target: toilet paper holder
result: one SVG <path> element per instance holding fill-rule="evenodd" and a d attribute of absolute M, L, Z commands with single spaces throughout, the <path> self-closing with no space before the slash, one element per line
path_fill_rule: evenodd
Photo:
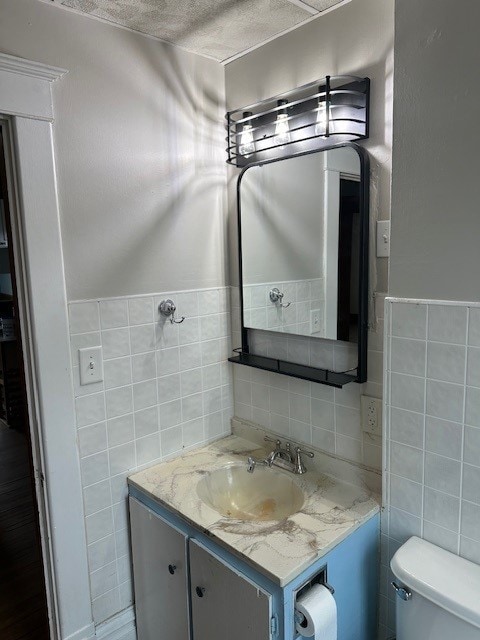
<path fill-rule="evenodd" d="M 324 566 L 318 573 L 303 584 L 303 585 L 293 592 L 294 598 L 294 621 L 302 625 L 305 616 L 296 610 L 295 606 L 297 599 L 312 587 L 318 583 L 328 589 L 332 595 L 335 593 L 335 589 L 327 582 L 327 566 Z"/>

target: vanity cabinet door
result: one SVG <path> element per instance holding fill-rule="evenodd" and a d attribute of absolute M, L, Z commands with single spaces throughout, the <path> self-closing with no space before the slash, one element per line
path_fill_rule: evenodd
<path fill-rule="evenodd" d="M 188 578 L 187 563 L 187 537 L 134 498 L 129 497 L 130 511 L 137 635 L 138 640 L 189 640 Z"/>
<path fill-rule="evenodd" d="M 271 596 L 225 563 L 197 542 L 191 539 L 189 543 L 190 567 L 190 586 L 191 592 L 193 640 L 266 640 L 270 639 Z"/>

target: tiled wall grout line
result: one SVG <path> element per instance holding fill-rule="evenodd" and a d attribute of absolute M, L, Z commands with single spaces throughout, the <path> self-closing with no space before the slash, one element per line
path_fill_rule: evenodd
<path fill-rule="evenodd" d="M 386 451 L 386 469 L 385 467 L 388 502 L 386 507 L 388 515 L 388 526 L 387 530 L 388 552 L 386 560 L 387 570 L 389 570 L 388 562 L 391 554 L 390 549 L 391 545 L 390 542 L 392 540 L 390 523 L 391 519 L 390 498 L 391 492 L 392 474 L 390 473 L 391 459 L 391 452 L 392 448 L 389 439 L 384 439 L 384 444 Z M 385 356 L 387 380 L 391 380 L 392 363 L 391 362 L 392 356 L 393 326 L 392 328 L 393 310 L 392 304 L 388 304 L 388 347 Z M 388 436 L 383 437 L 389 438 L 391 426 L 391 390 L 389 385 L 386 397 L 388 404 L 388 410 L 389 419 L 387 427 L 388 429 Z M 391 600 L 392 597 L 387 584 L 387 626 L 389 623 L 392 607 Z"/>
<path fill-rule="evenodd" d="M 424 535 L 424 523 L 425 501 L 426 500 L 425 493 L 426 462 L 426 418 L 425 418 L 427 411 L 427 386 L 428 364 L 428 349 L 429 327 L 429 305 L 426 306 L 425 321 L 426 324 L 425 329 L 425 351 L 424 374 L 424 408 L 422 420 L 423 432 L 423 457 L 422 482 L 423 487 L 422 492 L 421 521 L 420 519 L 421 533 L 422 539 Z"/>
<path fill-rule="evenodd" d="M 480 505 L 476 501 L 480 491 L 480 460 L 476 459 L 470 446 L 480 446 L 475 429 L 480 430 L 479 390 L 470 383 L 479 384 L 480 309 L 478 304 L 424 300 L 395 299 L 388 301 L 387 312 L 391 314 L 385 337 L 385 421 L 384 447 L 385 463 L 384 481 L 386 505 L 390 517 L 382 520 L 382 535 L 388 535 L 390 555 L 382 560 L 386 566 L 395 550 L 412 535 L 418 535 L 458 555 L 480 564 L 480 541 L 475 524 Z M 388 611 L 388 630 L 393 633 L 395 624 L 393 604 Z M 422 354 L 420 350 L 421 336 L 425 336 L 425 360 L 420 370 Z M 392 375 L 394 368 L 402 372 Z M 390 365 L 393 352 L 396 360 Z"/>
<path fill-rule="evenodd" d="M 466 321 L 466 335 L 464 373 L 464 387 L 462 413 L 462 431 L 460 457 L 460 498 L 459 505 L 458 528 L 458 534 L 457 553 L 460 554 L 461 550 L 461 540 L 462 526 L 461 528 L 463 504 L 464 455 L 465 437 L 466 409 L 466 393 L 468 372 L 469 350 L 470 315 L 470 308 L 467 306 Z"/>
<path fill-rule="evenodd" d="M 160 401 L 158 387 L 158 380 L 159 376 L 158 365 L 158 360 L 156 354 L 157 350 L 157 335 L 155 330 L 158 322 L 159 321 L 155 322 L 156 318 L 155 305 L 153 310 L 154 314 L 154 341 L 155 363 L 155 388 L 154 395 L 156 402 L 157 433 L 157 436 L 159 448 L 159 453 L 160 457 L 162 456 L 163 444 L 161 435 L 160 412 L 160 407 L 159 409 Z M 134 421 L 135 419 L 135 400 L 134 402 Z M 183 442 L 183 433 L 182 435 L 182 444 Z M 130 340 L 131 338 L 131 330 L 130 332 Z M 136 420 L 135 422 L 135 430 L 136 428 Z"/>
<path fill-rule="evenodd" d="M 176 291 L 151 292 L 136 294 L 123 295 L 119 296 L 90 299 L 78 299 L 69 301 L 68 305 L 76 305 L 90 303 L 93 301 L 106 302 L 116 302 L 140 299 L 144 298 L 169 297 L 180 294 L 192 294 L 200 291 L 204 292 L 230 288 L 227 284 L 210 287 L 202 287 L 194 289 L 184 289 Z"/>
<path fill-rule="evenodd" d="M 390 438 L 390 442 L 394 443 L 395 444 L 399 444 L 410 449 L 420 452 L 424 450 L 423 448 L 405 444 L 401 441 Z M 450 460 L 454 462 L 458 462 L 459 460 L 457 458 L 435 453 L 434 455 L 439 458 L 443 460 Z M 440 489 L 436 489 L 436 490 L 441 491 Z M 425 417 L 429 417 L 428 415 Z M 445 492 L 443 493 L 447 493 L 449 492 Z M 422 414 L 417 414 L 420 415 Z M 452 495 L 454 494 L 449 494 Z"/>
<path fill-rule="evenodd" d="M 110 447 L 108 429 L 108 422 L 107 411 L 106 394 L 105 383 L 104 381 L 103 402 L 104 406 L 106 441 L 106 449 L 108 473 L 108 480 L 110 500 L 110 515 L 112 522 L 112 531 L 115 532 L 115 528 L 113 508 L 113 497 L 110 479 L 111 475 L 110 462 L 110 454 L 109 456 Z M 106 591 L 98 596 L 98 599 L 111 591 L 118 589 L 118 578 L 116 537 L 114 533 L 113 538 L 115 549 L 115 588 Z M 101 320 L 100 305 L 97 304 L 100 335 L 101 338 Z M 90 572 L 90 583 L 92 587 L 92 572 Z M 93 602 L 96 600 L 94 597 Z"/>
<path fill-rule="evenodd" d="M 130 370 L 130 374 L 132 382 L 132 414 L 134 434 L 135 443 L 134 446 L 134 451 L 135 467 L 139 466 L 138 465 L 137 456 L 137 450 L 136 441 L 137 437 L 136 424 L 135 411 L 133 395 L 133 358 L 131 340 L 130 312 L 129 306 L 127 300 L 127 310 L 129 323 L 128 332 L 128 338 L 129 352 L 130 356 L 129 358 Z M 118 559 L 118 553 L 116 553 L 117 561 Z"/>
<path fill-rule="evenodd" d="M 202 393 L 201 404 L 202 402 L 202 419 L 203 439 L 207 438 L 206 426 L 205 415 L 205 397 Z M 201 356 L 200 354 L 202 370 L 201 375 L 201 381 L 202 391 L 203 392 L 204 381 L 203 378 L 204 354 L 201 350 Z M 202 337 L 202 330 L 201 321 L 199 321 L 200 341 Z M 182 409 L 183 412 L 183 406 Z"/>
<path fill-rule="evenodd" d="M 154 305 L 162 294 L 131 296 L 109 300 L 101 299 L 69 304 L 71 354 L 73 370 L 84 505 L 87 513 L 85 524 L 88 528 L 90 579 L 95 581 L 92 603 L 96 625 L 131 603 L 131 580 L 127 566 L 129 559 L 126 544 L 126 475 L 153 462 L 170 457 L 230 433 L 230 376 L 223 373 L 226 358 L 225 341 L 228 335 L 229 312 L 224 303 L 225 292 L 213 287 L 204 299 L 218 301 L 211 322 L 203 315 L 197 315 L 199 292 L 193 292 L 181 300 L 196 312 L 195 321 L 203 333 L 195 335 L 195 327 L 181 339 L 178 333 L 159 333 Z M 195 396 L 195 391 L 184 397 L 182 386 L 178 387 L 178 413 L 160 428 L 159 407 L 168 407 L 170 400 L 159 396 L 158 380 L 164 380 L 167 390 L 170 376 L 179 376 L 195 369 L 200 378 L 201 415 L 197 422 L 189 420 L 189 436 L 186 440 L 182 399 Z M 78 347 L 103 345 L 106 383 L 92 385 L 91 389 L 78 387 Z M 184 363 L 171 367 L 170 356 L 180 353 L 180 347 L 196 344 L 200 357 L 198 364 L 188 362 L 189 369 L 183 369 Z M 160 370 L 160 354 L 164 353 L 165 370 Z M 208 386 L 204 383 L 206 372 L 210 376 Z M 146 422 L 139 427 L 140 415 Z M 207 396 L 213 400 L 207 407 Z M 151 340 L 161 338 L 161 344 Z M 95 499 L 101 491 L 101 499 Z"/>
<path fill-rule="evenodd" d="M 384 437 L 384 445 L 386 452 L 384 473 L 388 474 L 386 477 L 387 479 L 386 485 L 387 489 L 386 494 L 388 505 L 390 500 L 390 476 L 388 473 L 390 454 L 390 447 L 388 443 L 388 439 L 390 435 L 391 425 L 391 414 L 390 385 L 387 384 L 387 389 L 384 389 L 385 399 L 384 409 L 388 406 L 386 414 L 388 411 L 387 433 Z M 388 381 L 390 378 L 390 359 L 392 339 L 392 307 L 391 303 L 388 303 L 388 308 L 386 304 L 384 309 L 388 310 L 388 326 L 385 328 L 387 332 L 387 341 L 388 347 L 384 355 L 385 363 L 385 375 Z M 387 510 L 388 524 L 390 520 L 390 512 L 388 507 Z"/>

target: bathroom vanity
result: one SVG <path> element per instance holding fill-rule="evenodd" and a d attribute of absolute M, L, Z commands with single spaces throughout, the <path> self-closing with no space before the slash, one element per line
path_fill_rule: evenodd
<path fill-rule="evenodd" d="M 265 457 L 266 452 L 257 445 L 236 436 L 231 436 L 203 448 L 137 473 L 128 479 L 138 639 L 199 640 L 292 640 L 300 636 L 295 629 L 294 606 L 296 598 L 317 582 L 333 590 L 337 607 L 339 640 L 370 640 L 375 636 L 379 522 L 379 498 L 365 489 L 341 482 L 312 470 L 299 476 L 272 468 L 260 467 L 248 474 L 246 461 L 249 456 Z M 237 508 L 231 495 L 238 496 Z"/>

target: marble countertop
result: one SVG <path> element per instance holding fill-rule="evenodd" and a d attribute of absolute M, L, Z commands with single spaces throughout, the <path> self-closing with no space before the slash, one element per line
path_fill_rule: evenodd
<path fill-rule="evenodd" d="M 301 476 L 283 472 L 294 478 L 305 494 L 305 501 L 301 510 L 282 521 L 242 521 L 225 517 L 202 501 L 197 495 L 196 484 L 207 473 L 232 463 L 246 463 L 247 456 L 266 457 L 266 450 L 253 443 L 236 436 L 230 436 L 205 447 L 134 474 L 128 478 L 129 485 L 147 494 L 157 502 L 208 533 L 212 538 L 249 563 L 280 586 L 284 586 L 296 577 L 316 560 L 324 555 L 362 524 L 378 512 L 380 507 L 380 497 L 362 488 L 342 482 L 312 470 Z"/>

